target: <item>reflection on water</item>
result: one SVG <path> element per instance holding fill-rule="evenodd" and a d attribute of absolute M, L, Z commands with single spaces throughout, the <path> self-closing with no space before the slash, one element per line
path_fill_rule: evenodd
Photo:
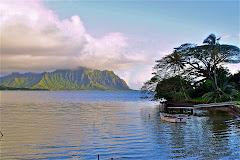
<path fill-rule="evenodd" d="M 240 121 L 224 112 L 216 112 L 199 111 L 199 116 L 191 116 L 185 115 L 187 119 L 187 124 L 171 124 L 161 121 L 159 114 L 159 108 L 157 103 L 139 100 L 139 92 L 37 92 L 5 91 L 1 93 L 1 130 L 4 135 L 1 139 L 1 159 L 36 159 L 96 159 L 99 153 L 101 159 L 172 159 L 176 158 L 199 159 L 238 159 L 240 156 Z"/>

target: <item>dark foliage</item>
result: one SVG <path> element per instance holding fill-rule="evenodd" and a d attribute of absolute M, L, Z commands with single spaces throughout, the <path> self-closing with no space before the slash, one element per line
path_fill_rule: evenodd
<path fill-rule="evenodd" d="M 192 89 L 191 83 L 187 81 L 182 79 L 181 77 L 177 76 L 169 78 L 161 80 L 163 81 L 158 82 L 156 89 L 156 93 L 154 98 L 156 99 L 161 98 L 163 97 L 169 101 L 184 101 L 188 95 L 186 95 L 186 91 L 184 90 L 188 90 Z"/>
<path fill-rule="evenodd" d="M 240 91 L 240 71 L 237 71 L 239 72 L 231 76 L 229 81 L 233 83 L 234 83 L 234 87 L 238 90 Z"/>
<path fill-rule="evenodd" d="M 240 89 L 239 77 L 239 73 L 231 77 L 228 70 L 222 67 L 223 64 L 230 63 L 240 63 L 240 49 L 236 46 L 223 44 L 219 44 L 220 38 L 216 38 L 215 34 L 211 34 L 203 41 L 203 45 L 199 45 L 188 43 L 183 44 L 178 47 L 170 54 L 166 56 L 161 59 L 156 61 L 157 64 L 154 67 L 154 77 L 150 80 L 146 82 L 142 88 L 143 93 L 148 93 L 153 94 L 155 99 L 161 98 L 165 98 L 171 101 L 182 101 L 187 100 L 191 98 L 203 97 L 206 101 L 210 102 L 224 101 L 231 100 L 238 96 L 236 89 Z M 187 81 L 191 87 L 185 85 L 184 82 Z M 181 77 L 181 80 L 176 78 L 176 76 Z M 185 81 L 181 81 L 184 79 Z"/>
<path fill-rule="evenodd" d="M 31 90 L 35 90 L 35 91 L 39 90 L 40 91 L 45 90 L 43 91 L 48 91 L 48 89 L 38 89 L 24 88 L 10 87 L 8 87 L 0 85 L 0 90 L 27 90 L 25 91 Z"/>

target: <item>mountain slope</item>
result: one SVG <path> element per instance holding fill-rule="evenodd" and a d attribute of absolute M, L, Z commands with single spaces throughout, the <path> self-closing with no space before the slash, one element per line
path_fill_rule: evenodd
<path fill-rule="evenodd" d="M 27 73 L 23 74 L 17 73 L 13 73 L 5 77 L 0 77 L 0 84 L 9 87 L 23 87 L 35 89 L 39 89 L 60 90 L 130 90 L 125 81 L 121 79 L 111 71 L 104 70 L 104 71 L 88 69 L 88 68 L 81 67 L 76 70 L 58 70 L 49 73 L 45 72 L 40 74 L 32 73 Z"/>

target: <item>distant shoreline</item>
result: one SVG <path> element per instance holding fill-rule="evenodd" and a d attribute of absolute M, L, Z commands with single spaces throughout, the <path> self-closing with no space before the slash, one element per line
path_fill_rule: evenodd
<path fill-rule="evenodd" d="M 41 89 L 37 89 L 23 88 L 12 88 L 4 89 L 0 88 L 0 91 L 121 91 L 119 92 L 126 91 L 132 91 L 130 92 L 134 91 L 138 91 L 139 93 L 139 90 L 55 90 Z"/>
<path fill-rule="evenodd" d="M 0 91 L 50 91 L 47 89 L 38 89 L 24 88 L 20 88 L 8 87 L 4 87 L 0 86 Z"/>

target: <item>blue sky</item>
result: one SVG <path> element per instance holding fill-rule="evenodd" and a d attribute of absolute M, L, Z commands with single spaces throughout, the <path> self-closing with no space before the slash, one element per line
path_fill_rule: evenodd
<path fill-rule="evenodd" d="M 239 34 L 239 1 L 150 1 L 152 2 L 144 1 L 120 1 L 116 2 L 112 1 L 89 1 L 91 2 L 83 1 L 45 1 L 46 5 L 58 14 L 61 19 L 67 19 L 74 15 L 79 15 L 89 33 L 93 34 L 96 36 L 103 35 L 109 32 L 121 32 L 130 36 L 141 37 L 146 37 L 150 39 L 156 39 L 163 40 L 161 39 L 174 40 L 172 41 L 184 39 L 196 42 L 200 41 L 212 32 L 219 36 L 229 34 Z M 239 41 L 235 38 L 230 41 L 236 45 L 239 45 Z"/>
<path fill-rule="evenodd" d="M 14 71 L 25 72 L 32 71 L 36 72 L 51 71 L 60 68 L 73 68 L 80 65 L 103 70 L 106 69 L 115 71 L 119 76 L 125 80 L 132 89 L 139 89 L 145 81 L 151 78 L 151 72 L 156 60 L 171 52 L 173 48 L 187 42 L 199 44 L 210 34 L 213 33 L 218 37 L 222 37 L 220 43 L 240 46 L 239 39 L 239 1 L 141 1 L 87 1 L 67 0 L 63 1 L 51 0 L 42 1 L 20 0 L 22 1 L 12 0 L 16 3 L 10 3 L 6 0 L 2 0 L 2 7 L 4 22 L 0 25 L 2 33 L 3 48 L 2 51 L 10 54 L 2 54 L 3 61 L 1 74 L 6 74 Z M 239 69 L 239 65 L 234 65 L 229 68 L 235 71 Z M 7 39 L 11 35 L 16 36 L 15 41 Z M 11 30 L 15 27 L 14 32 Z"/>
<path fill-rule="evenodd" d="M 155 52 L 162 49 L 165 52 L 169 52 L 175 47 L 186 42 L 201 44 L 203 39 L 212 33 L 216 34 L 218 36 L 224 36 L 229 35 L 230 37 L 226 38 L 222 38 L 221 43 L 233 44 L 234 45 L 239 46 L 239 1 L 149 1 L 79 1 L 45 1 L 46 5 L 58 14 L 60 19 L 68 19 L 73 15 L 79 15 L 84 24 L 88 33 L 96 37 L 100 37 L 110 32 L 120 32 L 126 35 L 129 39 L 128 43 L 132 44 L 136 48 L 130 48 L 134 50 L 141 50 L 145 47 L 147 52 Z"/>
<path fill-rule="evenodd" d="M 171 52 L 173 48 L 187 42 L 201 44 L 204 38 L 213 33 L 219 36 L 225 36 L 228 38 L 222 38 L 221 43 L 231 44 L 239 46 L 239 1 L 149 1 L 96 1 L 89 2 L 85 1 L 68 1 L 52 2 L 47 1 L 46 5 L 57 13 L 61 19 L 67 19 L 73 15 L 79 15 L 89 33 L 94 36 L 98 37 L 110 32 L 120 32 L 124 34 L 129 38 L 128 41 L 131 47 L 129 48 L 131 51 L 142 52 L 147 55 L 158 58 L 154 55 L 159 55 L 161 58 L 161 53 L 165 54 Z M 153 66 L 155 64 L 149 62 L 149 66 Z M 139 81 L 138 86 L 142 83 Z"/>

